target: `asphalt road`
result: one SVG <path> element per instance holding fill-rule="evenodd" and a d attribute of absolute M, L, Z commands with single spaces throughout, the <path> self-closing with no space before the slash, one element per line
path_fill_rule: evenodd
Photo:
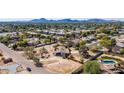
<path fill-rule="evenodd" d="M 4 44 L 0 43 L 0 50 L 4 51 L 3 52 L 3 55 L 6 55 L 4 56 L 9 57 L 13 59 L 13 61 L 14 61 L 19 64 L 23 66 L 24 68 L 29 67 L 33 70 L 32 71 L 28 73 L 35 74 L 52 74 L 52 73 L 44 69 L 43 67 L 41 68 L 36 67 L 33 62 L 31 62 L 18 53 L 16 51 L 12 50 L 6 46 Z M 54 73 L 53 72 L 53 74 L 54 74 Z"/>

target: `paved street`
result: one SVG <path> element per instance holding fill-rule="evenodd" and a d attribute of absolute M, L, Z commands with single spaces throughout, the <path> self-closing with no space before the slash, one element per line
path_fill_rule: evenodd
<path fill-rule="evenodd" d="M 47 71 L 43 68 L 38 68 L 33 64 L 35 63 L 31 62 L 25 58 L 21 55 L 16 52 L 17 51 L 12 50 L 4 45 L 5 44 L 0 43 L 0 48 L 3 52 L 4 56 L 12 58 L 16 63 L 21 64 L 24 68 L 29 67 L 33 70 L 29 73 L 36 74 L 51 74 L 51 72 Z"/>

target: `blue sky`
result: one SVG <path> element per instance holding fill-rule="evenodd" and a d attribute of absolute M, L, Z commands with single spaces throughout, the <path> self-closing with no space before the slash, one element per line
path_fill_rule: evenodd
<path fill-rule="evenodd" d="M 0 18 L 0 21 L 25 21 L 32 20 L 34 18 Z"/>
<path fill-rule="evenodd" d="M 40 19 L 38 18 L 0 18 L 0 21 L 28 21 L 34 19 Z M 100 19 L 113 20 L 117 20 L 124 21 L 124 18 L 97 18 Z M 82 20 L 93 19 L 91 18 L 72 18 L 70 19 L 77 20 Z M 53 19 L 54 20 L 63 19 L 65 18 L 45 18 L 48 19 Z"/>

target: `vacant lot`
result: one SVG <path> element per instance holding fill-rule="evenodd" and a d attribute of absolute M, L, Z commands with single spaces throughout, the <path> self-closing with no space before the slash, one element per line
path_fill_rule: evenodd
<path fill-rule="evenodd" d="M 42 62 L 44 65 L 44 67 L 50 71 L 61 73 L 64 73 L 62 74 L 66 73 L 70 73 L 79 68 L 81 65 L 80 63 L 72 61 L 73 60 L 64 59 L 60 57 L 54 57 L 53 59 L 51 58 L 46 60 Z"/>
<path fill-rule="evenodd" d="M 53 55 L 54 51 L 53 45 L 48 45 L 44 47 L 48 50 L 48 51 L 50 55 L 51 56 L 47 59 L 43 59 L 42 62 L 44 64 L 44 68 L 48 69 L 47 70 L 59 73 L 70 73 L 77 69 L 81 66 L 83 65 L 75 61 L 67 59 L 63 59 L 62 57 L 57 57 Z M 72 50 L 72 54 L 76 59 L 77 60 L 79 61 L 79 53 L 73 49 Z M 40 48 L 36 48 L 37 52 Z"/>

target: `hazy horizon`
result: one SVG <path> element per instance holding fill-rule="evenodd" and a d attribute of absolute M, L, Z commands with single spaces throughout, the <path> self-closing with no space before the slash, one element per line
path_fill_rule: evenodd
<path fill-rule="evenodd" d="M 50 20 L 54 20 L 67 19 L 78 20 L 82 20 L 95 19 L 100 19 L 111 20 L 115 20 L 124 21 L 124 18 L 44 18 Z M 0 18 L 0 21 L 3 21 L 1 22 L 6 21 L 29 21 L 35 19 L 41 19 L 39 18 Z"/>

